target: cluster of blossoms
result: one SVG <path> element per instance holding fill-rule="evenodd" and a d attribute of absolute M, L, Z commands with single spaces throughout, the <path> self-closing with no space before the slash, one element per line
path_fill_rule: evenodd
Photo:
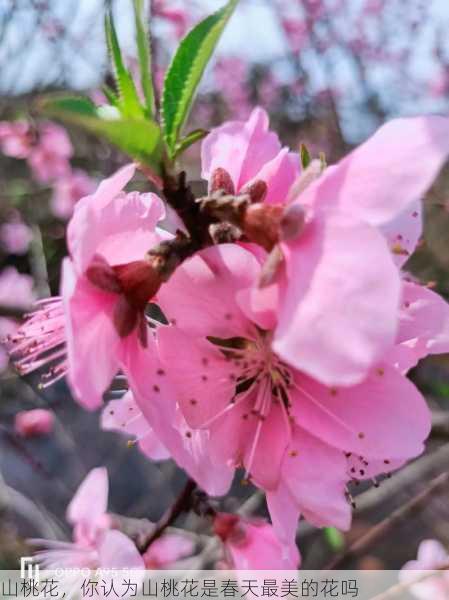
<path fill-rule="evenodd" d="M 113 380 L 124 382 L 124 397 L 103 407 L 102 426 L 135 436 L 146 456 L 158 460 L 171 457 L 209 496 L 222 496 L 228 491 L 236 473 L 265 493 L 272 524 L 244 523 L 235 516 L 215 516 L 214 529 L 227 546 L 230 564 L 251 564 L 258 544 L 271 549 L 258 554 L 258 568 L 295 568 L 299 561 L 295 539 L 296 525 L 301 515 L 314 525 L 349 529 L 351 519 L 350 484 L 391 472 L 421 453 L 430 430 L 430 413 L 425 400 L 405 374 L 425 355 L 449 351 L 449 306 L 439 296 L 401 269 L 421 236 L 421 199 L 449 154 L 449 120 L 438 116 L 392 121 L 336 165 L 327 168 L 318 160 L 301 169 L 299 157 L 281 144 L 269 127 L 266 112 L 255 108 L 247 122 L 229 122 L 212 131 L 202 144 L 202 176 L 209 184 L 209 194 L 194 205 L 218 218 L 209 228 L 211 242 L 186 255 L 181 252 L 190 241 L 186 231 L 170 232 L 163 201 L 155 194 L 123 191 L 135 172 L 135 165 L 125 166 L 77 204 L 67 230 L 68 257 L 63 262 L 61 296 L 42 300 L 21 328 L 7 342 L 21 374 L 46 366 L 44 387 L 66 375 L 76 400 L 89 411 L 99 409 Z M 95 560 L 101 563 L 105 529 L 95 524 L 95 536 L 75 537 L 75 543 L 90 549 L 95 538 Z M 69 520 L 76 524 L 78 510 L 69 511 Z M 105 512 L 103 499 L 95 510 Z"/>
<path fill-rule="evenodd" d="M 93 191 L 95 184 L 83 170 L 71 168 L 70 160 L 73 154 L 73 148 L 65 129 L 51 122 L 44 122 L 35 127 L 26 120 L 0 122 L 0 148 L 4 155 L 19 159 L 26 160 L 33 177 L 38 183 L 51 186 L 53 190 L 50 206 L 53 213 L 56 217 L 65 220 L 71 216 L 75 204 L 80 198 Z"/>

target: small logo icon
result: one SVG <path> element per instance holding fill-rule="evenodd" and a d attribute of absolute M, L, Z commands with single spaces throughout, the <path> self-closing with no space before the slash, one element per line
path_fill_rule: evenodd
<path fill-rule="evenodd" d="M 21 557 L 20 562 L 20 570 L 22 579 L 28 579 L 33 580 L 39 584 L 39 565 L 35 565 L 33 562 L 33 557 Z"/>

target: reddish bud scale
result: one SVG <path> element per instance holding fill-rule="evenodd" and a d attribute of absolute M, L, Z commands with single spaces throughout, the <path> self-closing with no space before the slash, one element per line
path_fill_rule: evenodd
<path fill-rule="evenodd" d="M 234 184 L 230 175 L 225 169 L 221 168 L 217 168 L 212 174 L 210 184 L 210 193 L 212 194 L 220 190 L 230 195 L 235 195 L 235 189 Z"/>
<path fill-rule="evenodd" d="M 114 272 L 120 284 L 121 290 L 129 304 L 134 308 L 139 310 L 143 310 L 148 302 L 158 291 L 162 282 L 160 275 L 150 262 L 141 260 L 122 265 L 118 265 L 113 267 Z"/>
<path fill-rule="evenodd" d="M 243 231 L 250 241 L 254 242 L 264 247 L 267 251 L 271 251 L 275 244 L 279 241 L 280 225 L 284 209 L 283 205 L 265 205 L 261 203 L 257 203 L 248 207 L 245 213 L 242 226 Z"/>
<path fill-rule="evenodd" d="M 14 425 L 15 432 L 20 436 L 25 438 L 29 438 L 48 435 L 53 431 L 55 419 L 53 413 L 45 409 L 32 409 L 34 410 L 22 411 L 16 414 Z"/>

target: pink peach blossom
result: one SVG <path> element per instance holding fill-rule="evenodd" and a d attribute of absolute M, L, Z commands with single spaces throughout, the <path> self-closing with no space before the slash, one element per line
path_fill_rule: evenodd
<path fill-rule="evenodd" d="M 33 409 L 26 411 L 22 411 L 16 414 L 14 424 L 15 432 L 20 436 L 26 438 L 42 436 L 45 436 L 49 434 L 53 431 L 55 418 L 53 413 L 51 411 L 44 409 Z"/>
<path fill-rule="evenodd" d="M 67 219 L 72 215 L 76 202 L 81 198 L 93 192 L 95 188 L 95 183 L 86 173 L 78 169 L 71 171 L 65 176 L 57 179 L 55 182 L 50 206 L 53 214 L 60 219 Z"/>
<path fill-rule="evenodd" d="M 294 363 L 297 368 L 329 385 L 351 385 L 362 381 L 369 370 L 393 343 L 396 335 L 400 294 L 399 274 L 393 263 L 401 265 L 414 247 L 421 231 L 419 200 L 435 177 L 449 151 L 449 120 L 439 117 L 396 120 L 382 127 L 373 137 L 338 164 L 329 168 L 304 190 L 305 184 L 290 186 L 295 173 L 288 151 L 281 148 L 276 135 L 268 130 L 268 117 L 261 109 L 255 109 L 247 123 L 231 122 L 216 129 L 204 140 L 202 151 L 203 175 L 212 185 L 217 169 L 226 170 L 236 193 L 251 189 L 250 183 L 262 182 L 266 187 L 265 203 L 282 205 L 294 201 L 285 211 L 286 218 L 295 210 L 301 217 L 301 225 L 294 234 L 286 232 L 280 246 L 286 266 L 277 280 L 280 298 L 278 321 L 272 345 L 279 356 Z M 414 143 L 406 146 L 400 141 L 411 132 Z M 393 201 L 390 190 L 395 189 Z"/>
<path fill-rule="evenodd" d="M 95 409 L 101 405 L 102 395 L 119 369 L 134 365 L 133 354 L 153 345 L 153 336 L 144 316 L 145 306 L 154 293 L 153 273 L 149 264 L 143 261 L 146 252 L 161 240 L 161 235 L 155 232 L 157 222 L 164 216 L 163 204 L 155 194 L 125 193 L 121 191 L 134 174 L 135 165 L 128 165 L 120 170 L 112 177 L 102 182 L 95 193 L 80 200 L 68 225 L 67 236 L 70 258 L 64 260 L 62 289 L 66 318 L 66 334 L 68 357 L 68 374 L 70 383 L 76 397 L 86 408 Z M 96 361 L 90 360 L 95 355 Z"/>
<path fill-rule="evenodd" d="M 0 305 L 11 307 L 26 309 L 31 306 L 35 299 L 35 295 L 33 289 L 34 284 L 31 276 L 19 273 L 15 267 L 7 267 L 0 272 Z"/>
<path fill-rule="evenodd" d="M 65 129 L 60 126 L 50 122 L 40 124 L 37 141 L 28 156 L 29 165 L 36 180 L 42 183 L 49 183 L 67 175 L 70 171 L 70 167 L 69 160 L 73 153 L 73 148 Z"/>
<path fill-rule="evenodd" d="M 3 153 L 8 156 L 20 159 L 24 159 L 28 157 L 31 151 L 33 138 L 33 134 L 29 125 L 26 121 L 15 121 L 11 122 L 3 121 L 0 124 L 0 148 Z"/>
<path fill-rule="evenodd" d="M 392 366 L 378 362 L 360 384 L 349 387 L 325 385 L 297 368 L 295 360 L 279 356 L 273 347 L 276 329 L 275 314 L 278 300 L 275 294 L 265 298 L 266 302 L 255 307 L 248 292 L 257 284 L 261 267 L 253 253 L 236 245 L 221 245 L 202 252 L 182 265 L 158 294 L 163 313 L 177 325 L 159 328 L 157 333 L 162 362 L 177 391 L 177 400 L 193 436 L 198 430 L 210 432 L 210 458 L 217 466 L 244 467 L 248 478 L 267 492 L 272 518 L 279 532 L 292 531 L 291 521 L 301 512 L 314 524 L 348 528 L 350 520 L 350 508 L 344 496 L 347 480 L 360 479 L 396 468 L 397 464 L 421 453 L 430 428 L 430 417 L 425 401 L 413 385 Z M 398 436 L 398 427 L 407 429 L 408 436 Z M 182 292 L 183 303 L 176 301 Z"/>
<path fill-rule="evenodd" d="M 214 532 L 222 540 L 225 552 L 225 561 L 229 568 L 240 570 L 278 569 L 283 570 L 296 570 L 300 562 L 299 550 L 294 542 L 287 548 L 282 546 L 278 539 L 272 526 L 262 519 L 245 519 L 233 514 L 218 513 L 214 520 Z"/>
<path fill-rule="evenodd" d="M 268 116 L 262 109 L 256 108 L 247 121 L 230 121 L 212 131 L 204 140 L 202 146 L 202 177 L 211 183 L 214 172 L 219 168 L 225 169 L 229 173 L 235 192 L 239 193 L 248 189 L 252 183 L 262 180 L 267 186 L 265 202 L 270 203 L 284 201 L 289 190 L 299 173 L 299 159 L 286 148 L 282 148 L 276 134 L 268 130 Z"/>
<path fill-rule="evenodd" d="M 218 58 L 214 68 L 215 87 L 220 90 L 226 101 L 228 107 L 235 118 L 246 118 L 251 111 L 251 106 L 248 89 L 242 84 L 248 77 L 248 63 L 243 59 L 237 56 L 224 56 Z"/>
<path fill-rule="evenodd" d="M 399 303 L 400 279 L 382 235 L 375 228 L 340 211 L 305 211 L 300 205 L 305 220 L 299 235 L 281 245 L 287 269 L 278 283 L 280 293 L 279 318 L 272 345 L 278 354 L 291 361 L 301 370 L 329 385 L 347 385 L 361 381 L 369 369 L 393 341 L 397 324 L 397 307 Z M 260 181 L 267 188 L 262 203 L 286 205 L 299 172 L 297 161 L 286 148 L 282 149 L 276 134 L 268 130 L 268 115 L 259 108 L 254 110 L 247 122 L 230 122 L 214 130 L 203 142 L 202 151 L 203 176 L 212 184 L 218 168 L 229 174 L 235 192 L 240 193 Z M 348 343 L 340 344 L 344 336 Z M 255 289 L 253 302 L 257 302 Z"/>
<path fill-rule="evenodd" d="M 162 19 L 172 26 L 176 39 L 181 39 L 186 33 L 189 22 L 188 12 L 182 7 L 169 7 L 164 0 L 157 0 L 152 7 L 153 15 Z"/>
<path fill-rule="evenodd" d="M 189 438 L 186 434 L 188 427 L 176 404 L 171 382 L 165 375 L 158 356 L 153 327 L 149 327 L 144 316 L 144 309 L 151 294 L 143 289 L 145 295 L 137 298 L 138 305 L 123 292 L 122 280 L 117 281 L 117 270 L 123 277 L 123 264 L 135 276 L 134 267 L 137 263 L 137 277 L 144 254 L 162 238 L 170 235 L 156 229 L 156 223 L 165 215 L 161 201 L 152 194 L 123 193 L 122 189 L 134 174 L 134 165 L 129 165 L 120 170 L 112 177 L 102 182 L 96 192 L 78 202 L 68 228 L 68 244 L 70 255 L 63 263 L 62 297 L 43 300 L 16 333 L 9 338 L 9 350 L 20 372 L 27 373 L 47 365 L 48 369 L 41 380 L 44 387 L 67 375 L 75 398 L 83 406 L 91 410 L 101 406 L 103 394 L 119 370 L 125 374 L 137 403 L 160 442 L 180 466 L 191 472 L 205 491 L 218 495 L 228 488 L 233 471 L 225 467 L 212 471 L 209 457 L 207 432 L 198 432 Z M 163 454 L 161 446 L 157 443 L 150 453 Z M 152 400 L 143 407 L 140 398 L 152 395 Z M 147 278 L 146 264 L 143 264 L 143 276 Z"/>
<path fill-rule="evenodd" d="M 21 255 L 26 253 L 33 238 L 32 230 L 19 218 L 15 217 L 14 218 L 1 224 L 0 227 L 0 244 L 7 253 Z"/>
<path fill-rule="evenodd" d="M 64 260 L 62 278 L 62 298 L 56 297 L 40 301 L 28 319 L 10 340 L 10 350 L 21 373 L 27 373 L 46 364 L 51 366 L 44 378 L 44 386 L 67 374 L 75 396 L 83 406 L 93 409 L 101 405 L 102 395 L 119 369 L 132 362 L 132 350 L 137 351 L 146 345 L 153 345 L 152 334 L 144 318 L 143 310 L 149 297 L 130 298 L 124 291 L 123 282 L 129 265 L 132 276 L 140 276 L 140 261 L 148 250 L 161 239 L 155 231 L 156 222 L 164 215 L 162 202 L 153 194 L 123 193 L 122 189 L 131 178 L 135 169 L 134 165 L 129 165 L 101 183 L 95 194 L 80 199 L 68 227 L 68 245 L 71 257 Z M 142 262 L 143 268 L 145 277 L 146 263 Z"/>
<path fill-rule="evenodd" d="M 133 542 L 121 532 L 111 529 L 111 519 L 107 513 L 108 493 L 108 480 L 106 468 L 96 468 L 89 473 L 82 483 L 67 509 L 66 518 L 73 527 L 73 542 L 64 542 L 49 540 L 32 540 L 32 544 L 43 548 L 34 554 L 44 568 L 50 569 L 75 567 L 92 569 L 101 568 L 123 568 L 144 569 L 144 562 Z"/>
<path fill-rule="evenodd" d="M 417 559 L 407 562 L 399 573 L 400 582 L 410 584 L 410 590 L 414 596 L 420 600 L 446 600 L 449 594 L 449 554 L 442 544 L 436 540 L 430 539 L 421 542 L 418 549 Z M 426 571 L 437 571 L 441 569 L 441 571 L 436 573 L 432 576 Z M 415 583 L 412 583 L 418 579 L 423 579 Z"/>

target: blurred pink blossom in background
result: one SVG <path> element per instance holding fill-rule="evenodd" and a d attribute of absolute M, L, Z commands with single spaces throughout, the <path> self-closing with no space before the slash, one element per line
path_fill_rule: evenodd
<path fill-rule="evenodd" d="M 241 570 L 275 569 L 286 570 L 296 570 L 300 562 L 299 552 L 294 541 L 288 548 L 282 545 L 276 535 L 273 527 L 267 522 L 259 518 L 246 519 L 234 514 L 218 513 L 214 519 L 214 532 L 222 541 L 225 552 L 225 564 L 227 568 Z"/>
<path fill-rule="evenodd" d="M 5 222 L 0 225 L 0 244 L 7 253 L 21 255 L 26 253 L 33 238 L 33 233 L 29 226 L 22 221 L 18 212 L 14 217 Z"/>
<path fill-rule="evenodd" d="M 412 560 L 405 564 L 399 574 L 400 579 L 403 583 L 410 584 L 410 590 L 417 599 L 422 600 L 446 600 L 449 596 L 449 554 L 447 550 L 438 540 L 428 539 L 421 542 L 419 546 L 416 560 Z M 441 570 L 441 572 L 429 577 L 426 571 Z M 424 580 L 415 583 L 411 583 L 421 578 Z"/>
<path fill-rule="evenodd" d="M 96 184 L 84 171 L 78 169 L 74 169 L 55 181 L 52 196 L 50 202 L 50 207 L 54 215 L 58 218 L 65 220 L 69 219 L 73 212 L 74 206 L 79 199 L 90 194 L 94 191 Z"/>
<path fill-rule="evenodd" d="M 0 147 L 3 153 L 8 156 L 21 159 L 29 158 L 28 157 L 31 151 L 33 136 L 30 126 L 26 121 L 4 121 L 0 123 Z"/>
<path fill-rule="evenodd" d="M 20 436 L 26 438 L 44 436 L 50 434 L 53 430 L 55 418 L 53 413 L 51 411 L 44 409 L 34 409 L 26 411 L 22 411 L 16 414 L 14 424 L 15 432 Z"/>
<path fill-rule="evenodd" d="M 63 127 L 50 122 L 46 122 L 40 124 L 37 144 L 32 149 L 28 156 L 28 160 L 34 176 L 36 180 L 42 183 L 49 183 L 68 174 L 70 170 L 70 165 L 69 160 L 73 153 L 73 148 L 67 133 Z"/>
<path fill-rule="evenodd" d="M 67 509 L 66 518 L 73 527 L 73 542 L 67 542 L 48 540 L 32 540 L 33 544 L 43 548 L 34 554 L 44 568 L 85 567 L 94 569 L 99 568 L 127 568 L 144 569 L 143 560 L 133 542 L 121 532 L 111 529 L 112 521 L 107 512 L 109 483 L 106 469 L 102 467 L 94 469 L 89 473 L 81 484 Z"/>

